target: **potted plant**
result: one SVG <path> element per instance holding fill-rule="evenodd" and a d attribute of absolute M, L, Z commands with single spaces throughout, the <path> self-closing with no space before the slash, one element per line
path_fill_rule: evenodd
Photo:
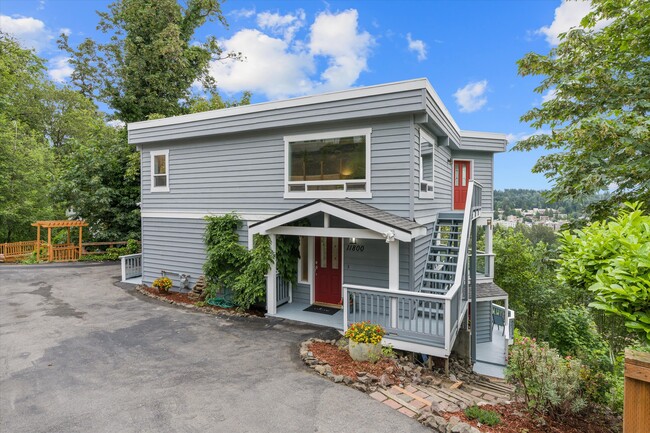
<path fill-rule="evenodd" d="M 158 289 L 159 293 L 164 294 L 168 293 L 170 288 L 172 287 L 172 282 L 170 278 L 166 277 L 162 277 L 155 279 L 152 284 L 152 286 Z"/>
<path fill-rule="evenodd" d="M 382 352 L 382 348 L 381 341 L 386 332 L 380 325 L 372 324 L 368 321 L 364 322 L 352 323 L 345 333 L 345 337 L 349 339 L 349 344 L 348 348 L 351 358 L 356 361 L 376 361 L 381 358 Z"/>

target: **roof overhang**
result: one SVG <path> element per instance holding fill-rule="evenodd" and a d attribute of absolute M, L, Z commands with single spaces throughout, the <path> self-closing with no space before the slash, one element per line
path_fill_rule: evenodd
<path fill-rule="evenodd" d="M 292 210 L 253 224 L 249 226 L 249 234 L 266 234 L 271 232 L 276 228 L 287 225 L 295 221 L 321 213 L 332 216 L 351 223 L 378 234 L 388 242 L 393 240 L 397 240 L 405 242 L 410 242 L 414 239 L 427 234 L 426 227 L 415 224 L 408 220 L 403 220 L 413 226 L 409 228 L 400 227 L 396 224 L 362 214 L 324 200 L 318 200 Z M 321 236 L 322 229 L 317 231 Z M 310 228 L 303 228 L 307 230 Z"/>

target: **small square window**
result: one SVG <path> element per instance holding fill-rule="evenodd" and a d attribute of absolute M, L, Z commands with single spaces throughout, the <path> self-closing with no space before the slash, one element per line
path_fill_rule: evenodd
<path fill-rule="evenodd" d="M 169 150 L 164 150 L 162 151 L 153 151 L 150 153 L 151 159 L 151 192 L 169 192 Z"/>

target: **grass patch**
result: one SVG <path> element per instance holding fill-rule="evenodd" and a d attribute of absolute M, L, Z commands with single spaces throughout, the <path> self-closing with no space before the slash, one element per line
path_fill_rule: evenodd
<path fill-rule="evenodd" d="M 475 405 L 466 408 L 464 412 L 468 419 L 476 420 L 482 424 L 490 426 L 494 426 L 500 423 L 501 419 L 497 413 L 493 411 L 483 409 Z"/>

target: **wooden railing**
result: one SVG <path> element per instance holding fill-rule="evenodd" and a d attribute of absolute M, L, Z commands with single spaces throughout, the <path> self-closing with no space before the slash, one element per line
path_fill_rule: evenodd
<path fill-rule="evenodd" d="M 79 259 L 79 249 L 78 245 L 72 243 L 68 244 L 53 244 L 51 251 L 52 252 L 51 261 L 56 262 L 75 261 Z"/>
<path fill-rule="evenodd" d="M 276 284 L 277 302 L 277 306 L 288 302 L 292 302 L 292 291 L 291 282 L 285 280 L 278 274 L 276 274 Z"/>
<path fill-rule="evenodd" d="M 410 291 L 390 290 L 383 288 L 344 284 L 343 306 L 344 310 L 344 328 L 347 329 L 348 324 L 365 321 L 380 325 L 386 329 L 388 338 L 401 340 L 443 348 L 445 339 L 445 316 L 451 314 L 451 310 L 446 308 L 446 301 L 444 296 Z"/>
<path fill-rule="evenodd" d="M 0 254 L 6 262 L 11 262 L 19 260 L 27 257 L 35 250 L 36 246 L 36 241 L 23 241 L 19 242 L 6 243 L 0 244 Z"/>
<path fill-rule="evenodd" d="M 121 264 L 122 282 L 132 278 L 136 278 L 142 276 L 142 253 L 132 254 L 128 255 L 120 256 Z"/>
<path fill-rule="evenodd" d="M 650 425 L 650 353 L 630 350 L 625 350 L 624 391 L 624 402 L 623 433 L 643 433 L 647 432 Z"/>

